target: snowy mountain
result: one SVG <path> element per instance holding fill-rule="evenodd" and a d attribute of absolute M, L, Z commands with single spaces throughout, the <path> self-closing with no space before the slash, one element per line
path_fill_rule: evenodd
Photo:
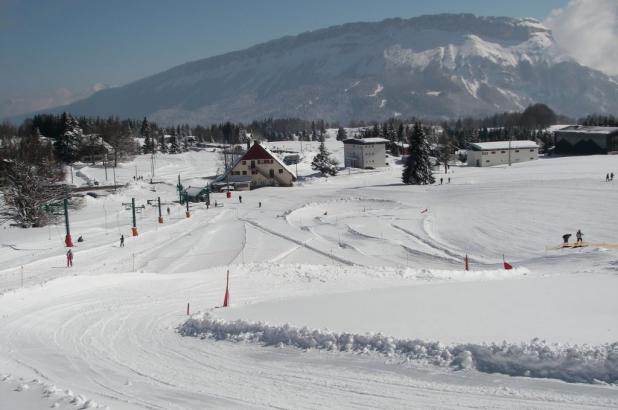
<path fill-rule="evenodd" d="M 444 14 L 404 19 L 391 19 L 375 23 L 352 23 L 279 39 L 243 50 L 184 64 L 125 86 L 101 91 L 88 98 L 63 108 L 78 114 L 93 115 L 146 116 L 161 122 L 209 123 L 227 120 L 246 121 L 268 117 L 295 117 L 344 121 L 355 119 L 382 119 L 394 116 L 452 117 L 489 114 L 502 111 L 519 110 L 534 102 L 545 102 L 560 113 L 577 117 L 590 113 L 618 113 L 618 82 L 601 72 L 581 65 L 562 53 L 549 30 L 536 20 Z"/>

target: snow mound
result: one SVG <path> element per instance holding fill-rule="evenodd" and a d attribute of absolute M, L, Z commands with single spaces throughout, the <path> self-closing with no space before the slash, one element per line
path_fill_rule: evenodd
<path fill-rule="evenodd" d="M 380 334 L 370 334 L 338 333 L 329 331 L 294 327 L 289 325 L 275 326 L 260 322 L 250 322 L 239 320 L 229 322 L 214 317 L 208 313 L 191 317 L 177 329 L 182 336 L 203 337 L 219 340 L 260 343 L 266 346 L 289 346 L 304 349 L 314 349 L 360 353 L 376 352 L 390 357 L 399 356 L 408 360 L 418 360 L 441 366 L 450 366 L 458 370 L 471 368 L 488 373 L 501 373 L 513 376 L 559 379 L 568 382 L 591 383 L 618 383 L 618 343 L 608 344 L 598 346 L 549 344 L 536 338 L 529 343 L 515 344 L 460 344 L 447 346 L 438 342 L 428 342 L 415 339 L 399 339 Z"/>

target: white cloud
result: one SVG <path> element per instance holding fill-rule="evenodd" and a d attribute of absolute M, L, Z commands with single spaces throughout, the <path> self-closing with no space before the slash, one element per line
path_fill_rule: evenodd
<path fill-rule="evenodd" d="M 571 0 L 565 7 L 552 11 L 545 21 L 546 25 L 552 29 L 555 39 L 560 46 L 582 64 L 599 70 L 611 75 L 618 75 L 618 0 Z"/>

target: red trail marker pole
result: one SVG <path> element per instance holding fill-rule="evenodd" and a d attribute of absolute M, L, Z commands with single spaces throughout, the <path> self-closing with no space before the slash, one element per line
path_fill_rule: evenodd
<path fill-rule="evenodd" d="M 226 288 L 224 298 L 223 307 L 228 307 L 229 303 L 229 270 L 227 270 L 226 284 Z"/>

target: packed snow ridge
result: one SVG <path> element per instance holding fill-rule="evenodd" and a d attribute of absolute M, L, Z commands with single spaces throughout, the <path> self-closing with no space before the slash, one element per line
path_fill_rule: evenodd
<path fill-rule="evenodd" d="M 337 333 L 326 330 L 313 330 L 306 327 L 298 328 L 289 325 L 275 326 L 260 322 L 250 322 L 242 320 L 228 321 L 216 318 L 208 313 L 194 315 L 178 328 L 179 333 L 184 336 L 200 337 L 237 342 L 250 342 L 279 347 L 287 346 L 299 348 L 360 353 L 377 352 L 391 357 L 398 356 L 407 360 L 418 360 L 441 366 L 449 366 L 459 370 L 473 368 L 485 373 L 499 373 L 515 376 L 558 379 L 569 382 L 592 383 L 618 383 L 618 343 L 590 346 L 550 344 L 537 339 L 525 344 L 460 344 L 448 346 L 440 343 L 409 339 L 399 339 L 380 334 Z"/>

